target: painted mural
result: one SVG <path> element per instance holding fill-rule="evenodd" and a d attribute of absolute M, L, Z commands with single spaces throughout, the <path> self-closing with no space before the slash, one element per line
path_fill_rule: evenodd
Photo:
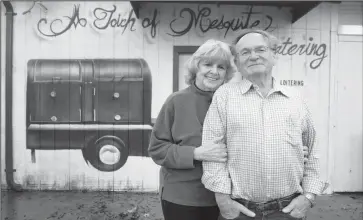
<path fill-rule="evenodd" d="M 173 79 L 173 61 L 179 59 L 173 56 L 173 46 L 198 46 L 208 39 L 213 38 L 230 42 L 236 37 L 241 29 L 250 28 L 262 29 L 273 33 L 282 41 L 276 52 L 280 55 L 278 66 L 279 80 L 281 85 L 299 87 L 308 94 L 315 93 L 317 81 L 328 79 L 330 27 L 305 25 L 309 22 L 303 20 L 292 27 L 290 10 L 273 7 L 249 6 L 220 6 L 204 4 L 167 4 L 149 3 L 139 11 L 141 17 L 137 18 L 129 2 L 43 2 L 48 11 L 35 7 L 28 13 L 22 14 L 32 3 L 16 2 L 14 6 L 18 15 L 15 20 L 14 61 L 15 70 L 14 77 L 19 89 L 14 90 L 14 105 L 21 106 L 24 102 L 27 108 L 14 108 L 14 126 L 19 132 L 14 138 L 14 151 L 17 155 L 15 162 L 17 181 L 27 188 L 48 189 L 68 189 L 129 190 L 154 191 L 158 189 L 158 168 L 148 156 L 147 147 L 154 120 L 166 98 L 172 93 Z M 321 21 L 330 13 L 328 9 L 321 8 L 314 14 L 321 14 Z M 328 90 L 310 102 L 314 103 L 328 96 Z M 326 114 L 325 107 L 316 110 L 316 117 Z"/>
<path fill-rule="evenodd" d="M 151 73 L 146 62 L 141 59 L 112 59 L 94 59 L 92 60 L 30 60 L 27 65 L 28 71 L 27 96 L 27 148 L 33 150 L 68 150 L 81 149 L 84 160 L 98 170 L 106 172 L 118 170 L 126 163 L 128 156 L 147 156 L 148 142 L 152 128 L 151 123 Z"/>

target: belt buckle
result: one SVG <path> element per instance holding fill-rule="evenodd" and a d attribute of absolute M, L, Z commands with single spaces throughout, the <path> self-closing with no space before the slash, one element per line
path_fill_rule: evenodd
<path fill-rule="evenodd" d="M 265 203 L 257 203 L 256 206 L 256 210 L 259 211 L 263 211 L 265 208 Z"/>

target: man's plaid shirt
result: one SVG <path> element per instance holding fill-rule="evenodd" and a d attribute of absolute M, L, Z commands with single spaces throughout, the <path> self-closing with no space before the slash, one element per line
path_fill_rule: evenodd
<path fill-rule="evenodd" d="M 257 86 L 246 80 L 236 83 L 228 83 L 220 87 L 215 93 L 203 125 L 203 137 L 202 144 L 207 145 L 211 142 L 226 144 L 228 152 L 228 159 L 227 163 L 203 162 L 204 173 L 202 177 L 202 181 L 206 188 L 212 191 L 231 195 L 232 198 L 242 198 L 257 202 L 263 202 L 287 196 L 297 192 L 307 192 L 318 194 L 322 192 L 324 185 L 319 178 L 319 162 L 317 154 L 318 150 L 316 144 L 316 133 L 309 110 L 306 103 L 296 90 L 276 85 L 265 98 L 260 93 Z M 303 146 L 308 146 L 309 150 L 308 161 L 304 164 Z"/>

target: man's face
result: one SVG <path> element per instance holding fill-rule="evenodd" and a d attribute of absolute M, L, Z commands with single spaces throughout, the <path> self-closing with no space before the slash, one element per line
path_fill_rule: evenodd
<path fill-rule="evenodd" d="M 236 65 L 238 69 L 243 75 L 247 76 L 264 74 L 271 73 L 273 67 L 276 61 L 276 56 L 274 52 L 270 49 L 267 40 L 264 36 L 258 33 L 249 33 L 240 39 L 236 46 L 237 53 L 236 60 Z"/>

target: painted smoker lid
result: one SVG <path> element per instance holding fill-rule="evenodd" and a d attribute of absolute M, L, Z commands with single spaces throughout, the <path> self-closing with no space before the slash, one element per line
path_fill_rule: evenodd
<path fill-rule="evenodd" d="M 76 60 L 30 60 L 28 63 L 28 76 L 32 81 L 37 82 L 55 82 L 59 81 L 63 82 L 76 81 L 82 81 L 82 65 L 80 61 Z"/>
<path fill-rule="evenodd" d="M 70 82 L 93 81 L 105 81 L 103 82 L 112 81 L 138 81 L 143 80 L 145 74 L 149 76 L 151 74 L 147 64 L 143 59 L 33 59 L 28 61 L 27 69 L 29 82 Z"/>
<path fill-rule="evenodd" d="M 137 59 L 109 59 L 107 60 L 94 60 L 94 79 L 97 81 L 132 81 L 137 79 L 142 80 L 143 76 L 142 67 L 142 63 Z"/>

